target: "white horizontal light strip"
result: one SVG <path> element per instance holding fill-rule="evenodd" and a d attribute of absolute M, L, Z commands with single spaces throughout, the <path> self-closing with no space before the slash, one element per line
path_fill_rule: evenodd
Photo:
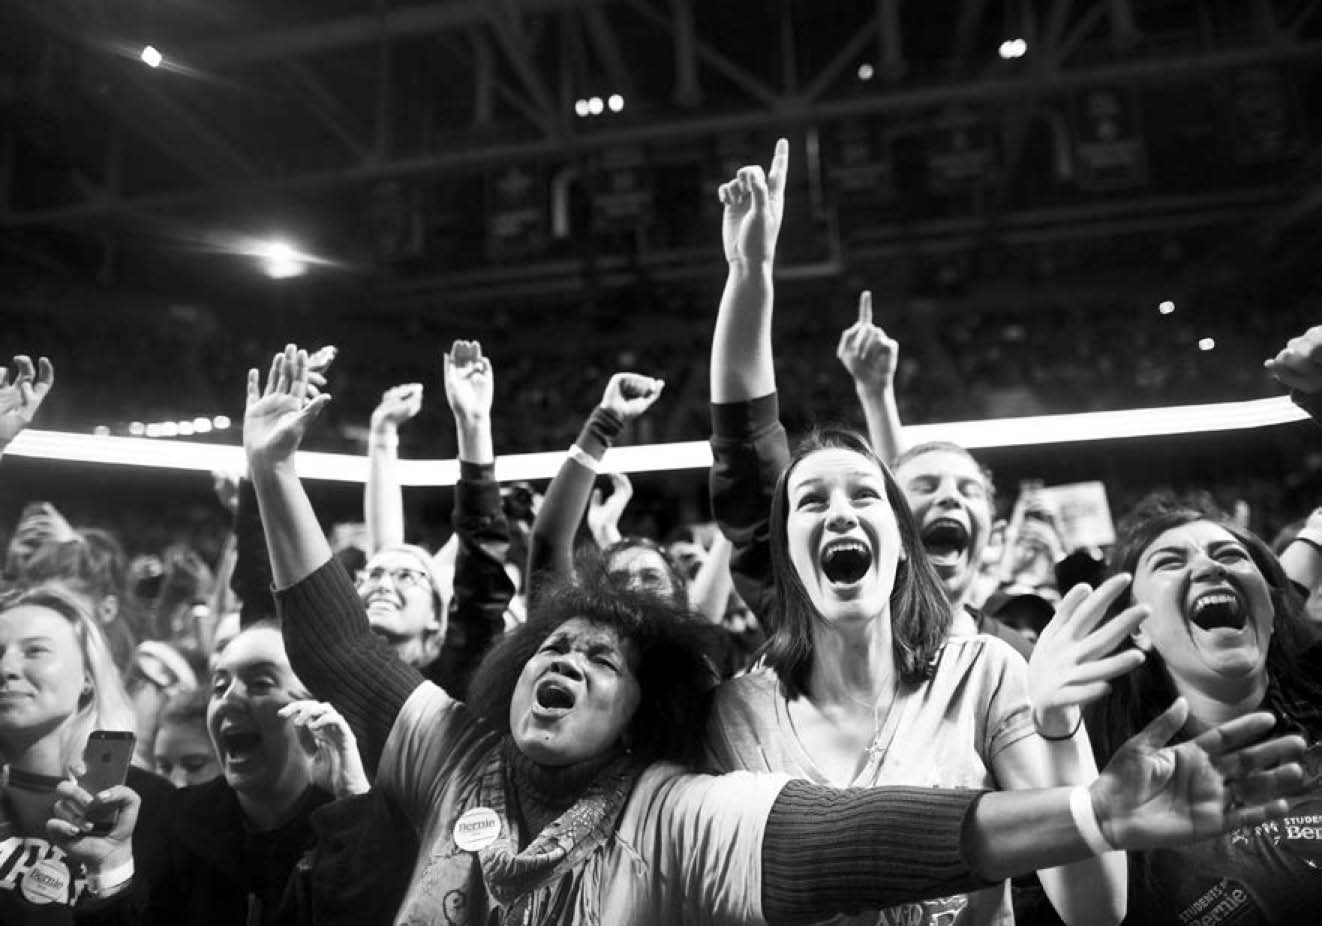
<path fill-rule="evenodd" d="M 911 444 L 935 440 L 949 440 L 971 449 L 1037 445 L 1258 428 L 1304 420 L 1308 416 L 1285 397 L 1240 402 L 918 425 L 905 428 L 906 441 Z M 56 460 L 205 471 L 244 469 L 243 450 L 238 446 L 29 430 L 20 435 L 6 451 L 14 456 Z M 603 461 L 602 470 L 629 473 L 708 468 L 712 463 L 710 448 L 706 441 L 614 448 Z M 361 483 L 367 479 L 367 457 L 313 452 L 299 452 L 298 473 L 308 479 Z M 500 481 L 545 479 L 552 478 L 565 458 L 563 451 L 500 456 L 496 475 Z M 400 481 L 404 486 L 447 486 L 456 483 L 459 467 L 455 460 L 400 460 L 398 466 Z"/>

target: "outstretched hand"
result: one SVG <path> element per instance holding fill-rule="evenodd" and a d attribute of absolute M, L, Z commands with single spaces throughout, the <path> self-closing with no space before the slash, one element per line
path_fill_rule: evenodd
<path fill-rule="evenodd" d="M 53 364 L 45 357 L 39 357 L 35 372 L 30 358 L 24 354 L 13 357 L 12 378 L 10 368 L 0 366 L 0 452 L 4 449 L 14 438 L 30 424 L 54 382 Z"/>
<path fill-rule="evenodd" d="M 603 548 L 622 539 L 618 524 L 633 494 L 632 482 L 623 473 L 613 473 L 609 475 L 612 484 L 612 494 L 604 499 L 600 489 L 593 488 L 586 517 L 589 529 L 598 546 Z"/>
<path fill-rule="evenodd" d="M 443 375 L 446 398 L 456 419 L 470 421 L 489 418 L 492 405 L 494 378 L 491 361 L 482 355 L 481 343 L 476 341 L 454 340 L 451 351 L 443 357 Z"/>
<path fill-rule="evenodd" d="M 1299 791 L 1305 778 L 1298 762 L 1305 750 L 1304 739 L 1295 735 L 1257 742 L 1275 726 L 1275 718 L 1267 712 L 1254 713 L 1217 726 L 1191 740 L 1170 747 L 1165 744 L 1184 726 L 1190 709 L 1182 697 L 1142 731 L 1123 745 L 1089 789 L 1092 803 L 1104 835 L 1115 848 L 1134 850 L 1181 845 L 1285 815 L 1289 810 L 1288 798 Z"/>
<path fill-rule="evenodd" d="M 859 388 L 880 392 L 891 389 L 898 361 L 898 343 L 887 336 L 884 330 L 873 323 L 871 292 L 866 290 L 860 294 L 857 321 L 842 332 L 836 354 Z"/>
<path fill-rule="evenodd" d="M 274 357 L 264 390 L 260 390 L 260 377 L 256 368 L 249 371 L 243 433 L 244 445 L 251 469 L 271 467 L 291 461 L 309 426 L 330 400 L 330 394 L 318 393 L 313 397 L 309 382 L 310 371 L 307 352 L 291 344 Z"/>
<path fill-rule="evenodd" d="M 617 373 L 612 375 L 605 389 L 600 405 L 618 415 L 626 422 L 632 421 L 648 409 L 658 399 L 665 384 L 663 380 L 632 373 Z"/>
<path fill-rule="evenodd" d="M 718 188 L 718 196 L 724 207 L 722 234 L 727 262 L 763 263 L 773 260 L 783 215 L 785 190 L 789 151 L 788 141 L 782 138 L 777 141 L 770 168 L 765 173 L 759 164 L 740 168 L 733 179 Z"/>
<path fill-rule="evenodd" d="M 370 785 L 362 764 L 354 734 L 343 716 L 330 704 L 313 700 L 299 700 L 280 708 L 279 716 L 290 720 L 298 732 L 305 749 L 312 757 L 311 782 L 339 798 L 368 792 Z"/>
<path fill-rule="evenodd" d="M 1301 335 L 1289 340 L 1284 348 L 1274 357 L 1265 361 L 1264 368 L 1286 387 L 1308 394 L 1322 393 L 1322 326 L 1314 326 Z"/>
<path fill-rule="evenodd" d="M 1115 648 L 1151 613 L 1147 605 L 1137 605 L 1124 610 L 1112 620 L 1102 623 L 1108 609 L 1129 586 L 1130 576 L 1122 574 L 1109 579 L 1094 590 L 1086 584 L 1078 584 L 1064 596 L 1033 649 L 1029 663 L 1029 691 L 1035 725 L 1039 733 L 1052 737 L 1065 737 L 1078 726 L 1081 706 L 1104 696 L 1110 691 L 1109 681 L 1135 670 L 1144 660 L 1144 654 L 1135 648 L 1114 654 Z"/>

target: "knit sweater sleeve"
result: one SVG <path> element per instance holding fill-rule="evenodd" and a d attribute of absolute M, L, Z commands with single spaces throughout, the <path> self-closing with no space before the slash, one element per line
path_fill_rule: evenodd
<path fill-rule="evenodd" d="M 839 790 L 802 781 L 791 781 L 781 790 L 768 817 L 762 847 L 762 904 L 765 920 L 773 926 L 818 922 L 828 914 L 884 909 L 895 904 L 945 896 L 995 886 L 973 874 L 961 850 L 964 827 L 983 792 L 911 787 L 893 787 Z"/>
<path fill-rule="evenodd" d="M 363 606 L 342 564 L 331 558 L 324 565 L 294 585 L 276 592 L 276 602 L 281 618 L 283 635 L 292 668 L 317 698 L 329 701 L 351 725 L 368 775 L 373 775 L 388 735 L 403 704 L 424 679 L 417 671 L 400 660 L 386 642 L 371 631 Z"/>
<path fill-rule="evenodd" d="M 708 481 L 714 518 L 733 546 L 730 568 L 736 591 L 765 624 L 774 627 L 774 599 L 770 547 L 770 525 L 772 501 L 780 474 L 787 467 L 790 455 L 787 435 L 779 420 L 777 393 L 746 401 L 711 405 L 713 463 Z"/>
<path fill-rule="evenodd" d="M 535 597 L 537 577 L 547 574 L 560 577 L 569 577 L 573 568 L 574 540 L 588 503 L 596 475 L 591 469 L 567 455 L 548 489 L 535 521 L 530 541 L 529 564 L 531 599 Z M 575 442 L 576 446 L 595 459 L 600 460 L 622 431 L 625 422 L 613 412 L 598 406 L 588 418 Z"/>

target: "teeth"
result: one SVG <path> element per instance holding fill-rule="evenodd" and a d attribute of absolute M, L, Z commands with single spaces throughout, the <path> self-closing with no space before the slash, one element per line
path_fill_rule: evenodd
<path fill-rule="evenodd" d="M 1208 607 L 1217 605 L 1234 606 L 1238 604 L 1238 599 L 1233 595 L 1226 593 L 1216 593 L 1201 597 L 1195 603 L 1193 612 L 1198 613 Z"/>
<path fill-rule="evenodd" d="M 830 556 L 844 551 L 851 550 L 867 555 L 867 549 L 863 544 L 856 541 L 849 541 L 847 540 L 834 543 L 828 546 L 824 552 L 824 556 Z"/>

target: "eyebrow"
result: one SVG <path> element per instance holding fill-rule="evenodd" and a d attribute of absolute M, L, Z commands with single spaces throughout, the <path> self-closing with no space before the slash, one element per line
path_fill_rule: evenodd
<path fill-rule="evenodd" d="M 1187 545 L 1166 545 L 1148 551 L 1141 559 L 1147 561 L 1162 553 L 1183 553 L 1188 549 Z M 1232 539 L 1214 541 L 1208 544 L 1207 548 L 1210 552 L 1215 553 L 1229 547 L 1245 549 L 1239 541 Z"/>

